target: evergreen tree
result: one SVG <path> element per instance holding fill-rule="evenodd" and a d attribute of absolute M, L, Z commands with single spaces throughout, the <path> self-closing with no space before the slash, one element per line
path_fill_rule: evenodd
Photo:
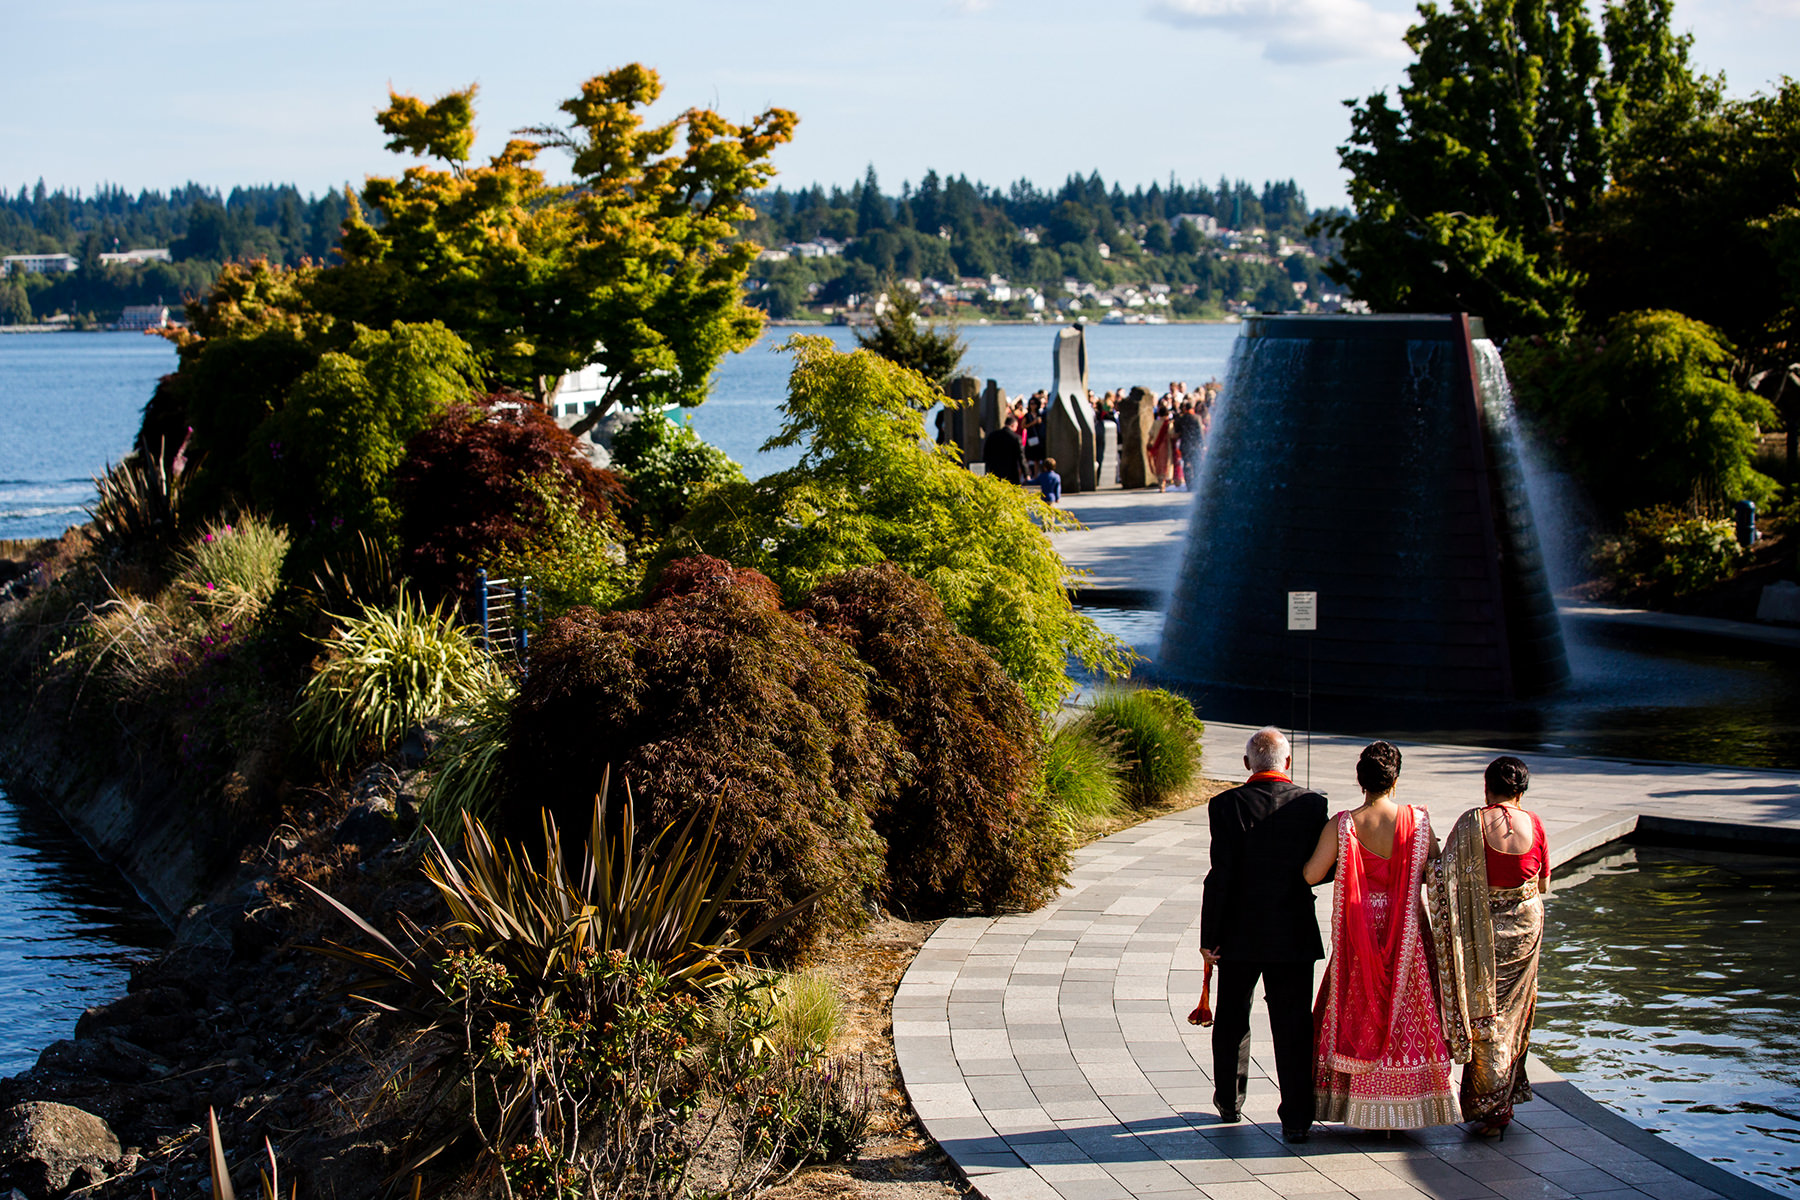
<path fill-rule="evenodd" d="M 855 335 L 859 346 L 903 367 L 916 371 L 941 392 L 958 373 L 967 348 L 954 325 L 941 331 L 922 320 L 919 297 L 908 288 L 891 283 L 887 286 L 888 306 L 875 317 L 874 325 L 866 332 L 859 330 Z"/>
<path fill-rule="evenodd" d="M 1350 178 L 1355 215 L 1333 224 L 1344 240 L 1343 262 L 1333 275 L 1378 309 L 1393 311 L 1469 311 L 1483 313 L 1497 335 L 1569 330 L 1578 318 L 1575 294 L 1578 279 L 1560 250 L 1563 231 L 1596 203 L 1607 184 L 1613 145 L 1647 95 L 1687 75 L 1686 42 L 1669 33 L 1669 0 L 1618 0 L 1603 11 L 1604 38 L 1580 0 L 1453 0 L 1446 9 L 1426 2 L 1406 39 L 1416 56 L 1395 107 L 1381 92 L 1354 106 L 1350 142 L 1339 151 Z"/>

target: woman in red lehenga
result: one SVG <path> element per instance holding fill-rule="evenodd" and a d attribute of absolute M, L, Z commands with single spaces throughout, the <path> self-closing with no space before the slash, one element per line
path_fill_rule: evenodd
<path fill-rule="evenodd" d="M 1314 1011 L 1317 1118 L 1369 1129 L 1408 1129 L 1456 1122 L 1461 1115 L 1450 1082 L 1450 1059 L 1439 1015 L 1431 941 L 1420 894 L 1427 863 L 1438 851 L 1425 809 L 1396 803 L 1393 797 L 1402 758 L 1394 745 L 1381 740 L 1364 749 L 1356 771 L 1365 799 L 1361 808 L 1340 813 L 1324 832 L 1304 872 L 1309 885 L 1323 881 L 1335 863 L 1332 952 Z"/>

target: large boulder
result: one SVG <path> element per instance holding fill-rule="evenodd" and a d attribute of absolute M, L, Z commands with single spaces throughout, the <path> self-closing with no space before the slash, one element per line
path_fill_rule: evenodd
<path fill-rule="evenodd" d="M 19 1104 L 0 1114 L 0 1189 L 17 1188 L 35 1200 L 65 1194 L 73 1188 L 85 1187 L 108 1176 L 123 1155 L 120 1141 L 104 1120 L 80 1109 L 52 1102 L 32 1101 Z"/>

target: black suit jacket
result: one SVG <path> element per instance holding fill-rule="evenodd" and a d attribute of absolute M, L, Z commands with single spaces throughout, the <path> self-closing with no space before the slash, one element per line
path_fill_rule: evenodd
<path fill-rule="evenodd" d="M 1002 428 L 988 434 L 983 442 L 983 459 L 987 474 L 994 475 L 1013 483 L 1022 483 L 1023 452 L 1017 435 Z"/>
<path fill-rule="evenodd" d="M 1211 867 L 1205 879 L 1202 912 L 1201 947 L 1220 951 L 1222 958 L 1247 961 L 1314 961 L 1324 956 L 1311 890 L 1301 874 L 1329 817 L 1325 797 L 1295 784 L 1278 780 L 1248 782 L 1214 797 L 1208 804 L 1211 837 Z"/>

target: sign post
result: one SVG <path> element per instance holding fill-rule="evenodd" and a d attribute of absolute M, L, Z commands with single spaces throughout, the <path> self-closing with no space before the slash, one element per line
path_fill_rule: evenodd
<path fill-rule="evenodd" d="M 1317 631 L 1318 609 L 1318 594 L 1313 591 L 1288 591 L 1287 596 L 1287 629 L 1291 632 L 1313 633 Z M 1306 786 L 1310 788 L 1310 760 L 1312 721 L 1312 669 L 1313 639 L 1309 637 L 1305 639 L 1307 647 L 1307 665 L 1305 690 L 1306 712 Z"/>

